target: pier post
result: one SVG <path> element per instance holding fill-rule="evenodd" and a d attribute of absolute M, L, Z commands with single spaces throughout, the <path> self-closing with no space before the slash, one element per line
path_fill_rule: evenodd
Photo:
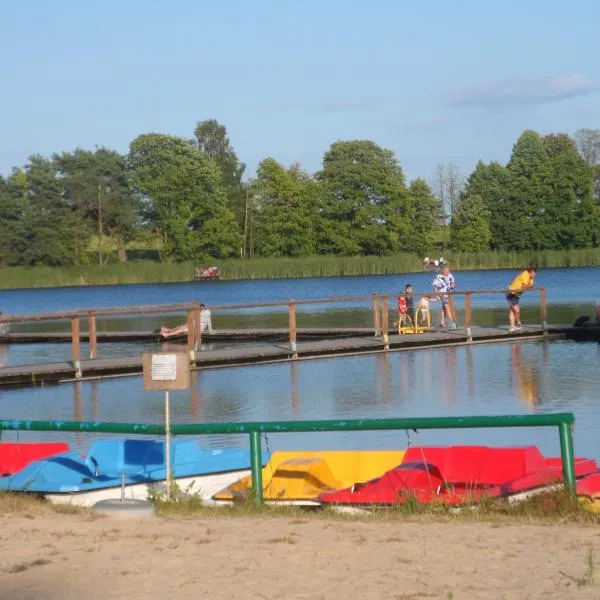
<path fill-rule="evenodd" d="M 93 311 L 88 311 L 88 322 L 89 344 L 89 351 L 90 359 L 94 359 L 97 358 L 97 339 L 96 320 L 96 316 Z"/>
<path fill-rule="evenodd" d="M 374 336 L 377 337 L 380 333 L 380 318 L 379 299 L 376 293 L 373 293 L 373 305 L 374 327 Z"/>
<path fill-rule="evenodd" d="M 389 329 L 389 305 L 388 298 L 384 297 L 382 301 L 381 329 L 382 331 L 382 341 L 384 345 L 384 350 L 389 350 L 389 341 L 388 337 Z"/>
<path fill-rule="evenodd" d="M 262 454 L 260 432 L 258 431 L 249 431 L 250 443 L 251 472 L 252 488 L 252 494 L 254 502 L 258 505 L 263 505 L 262 468 Z"/>
<path fill-rule="evenodd" d="M 540 312 L 541 326 L 543 334 L 547 334 L 547 294 L 545 288 L 540 288 Z"/>
<path fill-rule="evenodd" d="M 289 332 L 290 350 L 291 348 L 292 358 L 298 358 L 297 347 L 297 336 L 296 313 L 296 305 L 294 301 L 290 299 L 288 310 Z"/>
<path fill-rule="evenodd" d="M 468 342 L 472 342 L 471 316 L 471 306 L 472 296 L 471 292 L 466 292 L 465 297 L 465 328 L 467 340 Z"/>
<path fill-rule="evenodd" d="M 190 362 L 195 362 L 195 326 L 194 309 L 190 309 L 187 313 L 187 340 L 188 350 Z"/>
<path fill-rule="evenodd" d="M 80 317 L 71 317 L 71 327 L 72 349 L 72 360 L 76 378 L 80 379 L 82 375 L 81 369 L 81 365 L 80 328 Z"/>
<path fill-rule="evenodd" d="M 576 496 L 576 482 L 574 466 L 574 453 L 572 427 L 570 423 L 562 421 L 559 426 L 560 446 L 564 480 L 566 486 L 574 499 Z"/>

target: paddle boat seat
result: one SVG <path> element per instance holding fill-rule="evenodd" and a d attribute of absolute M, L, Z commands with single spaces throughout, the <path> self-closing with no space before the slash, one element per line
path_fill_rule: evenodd
<path fill-rule="evenodd" d="M 94 441 L 84 461 L 92 473 L 111 478 L 118 478 L 123 472 L 127 475 L 141 475 L 165 466 L 165 453 L 163 441 L 149 440 L 114 440 L 109 439 Z"/>

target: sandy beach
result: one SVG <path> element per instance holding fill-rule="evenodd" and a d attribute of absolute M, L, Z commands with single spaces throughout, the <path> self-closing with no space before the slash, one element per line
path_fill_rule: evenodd
<path fill-rule="evenodd" d="M 542 598 L 600 599 L 600 543 L 600 531 L 596 526 L 487 523 L 420 520 L 404 521 L 329 519 L 309 517 L 219 516 L 162 517 L 142 520 L 124 520 L 88 514 L 58 514 L 48 509 L 4 513 L 1 519 L 0 598 L 50 600 L 84 597 L 88 600 L 169 598 L 260 599 L 364 599 L 521 600 Z"/>

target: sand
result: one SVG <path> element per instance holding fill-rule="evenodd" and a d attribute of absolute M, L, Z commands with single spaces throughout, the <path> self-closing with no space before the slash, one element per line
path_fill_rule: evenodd
<path fill-rule="evenodd" d="M 91 600 L 163 598 L 256 599 L 439 599 L 446 600 L 497 599 L 600 599 L 600 529 L 596 526 L 414 521 L 342 520 L 305 517 L 224 516 L 162 517 L 135 521 L 85 514 L 60 514 L 47 510 L 4 514 L 1 518 L 0 598 L 13 600 L 83 598 Z M 588 565 L 590 557 L 594 565 L 591 573 Z"/>

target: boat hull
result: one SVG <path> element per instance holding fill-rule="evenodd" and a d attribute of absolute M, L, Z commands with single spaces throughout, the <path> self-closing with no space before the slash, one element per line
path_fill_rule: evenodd
<path fill-rule="evenodd" d="M 318 498 L 322 492 L 341 489 L 356 482 L 363 482 L 377 476 L 402 463 L 405 455 L 405 450 L 379 450 L 375 451 L 349 450 L 347 451 L 277 451 L 272 454 L 271 459 L 262 471 L 263 485 L 263 498 L 266 503 L 306 505 L 320 505 Z M 251 479 L 247 476 L 214 495 L 213 499 L 218 502 L 232 502 L 245 499 L 251 488 Z"/>
<path fill-rule="evenodd" d="M 196 496 L 208 505 L 214 504 L 213 495 L 242 478 L 249 475 L 249 469 L 222 473 L 216 473 L 180 478 L 175 478 L 174 482 L 183 493 L 190 496 Z M 78 492 L 48 493 L 41 495 L 53 504 L 73 505 L 83 507 L 90 507 L 100 501 L 121 499 L 122 490 L 120 486 L 95 490 Z M 125 485 L 124 490 L 124 499 L 147 500 L 158 494 L 166 492 L 166 480 L 155 482 Z"/>
<path fill-rule="evenodd" d="M 422 504 L 438 503 L 458 506 L 475 502 L 485 497 L 512 498 L 523 498 L 533 492 L 556 484 L 562 480 L 562 461 L 556 458 L 544 458 L 536 447 L 510 448 L 495 448 L 468 446 L 410 448 L 402 464 L 379 477 L 368 482 L 332 492 L 323 493 L 318 497 L 322 502 L 340 505 L 384 505 L 401 504 L 411 500 Z M 575 462 L 575 476 L 581 478 L 598 471 L 595 460 L 577 458 Z"/>

